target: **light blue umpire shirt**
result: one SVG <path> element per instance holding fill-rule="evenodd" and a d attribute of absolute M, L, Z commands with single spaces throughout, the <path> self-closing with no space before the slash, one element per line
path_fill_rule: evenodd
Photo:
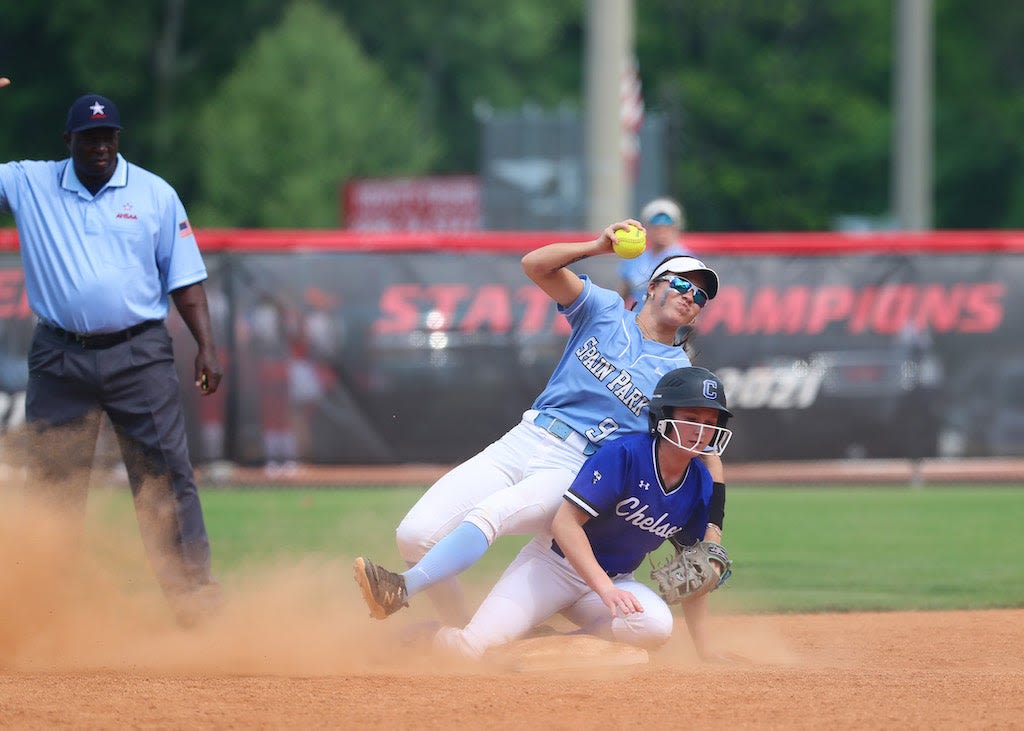
<path fill-rule="evenodd" d="M 164 320 L 168 314 L 168 292 L 206 279 L 207 272 L 182 203 L 173 188 L 160 177 L 127 161 L 118 153 L 116 171 L 94 197 L 77 178 L 72 161 L 19 161 L 0 164 L 0 209 L 11 211 L 16 220 L 29 307 L 41 320 L 76 333 L 96 334 L 119 331 L 147 320 Z"/>

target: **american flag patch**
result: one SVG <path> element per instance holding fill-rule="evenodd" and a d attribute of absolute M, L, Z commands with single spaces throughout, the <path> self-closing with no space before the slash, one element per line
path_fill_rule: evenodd
<path fill-rule="evenodd" d="M 192 235 L 192 230 L 188 220 L 186 219 L 178 223 L 179 237 L 187 237 Z"/>

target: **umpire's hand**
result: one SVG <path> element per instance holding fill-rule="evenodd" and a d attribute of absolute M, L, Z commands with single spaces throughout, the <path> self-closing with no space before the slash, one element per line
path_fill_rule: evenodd
<path fill-rule="evenodd" d="M 11 84 L 11 82 L 9 78 L 5 77 L 0 77 L 0 88 L 6 87 L 7 86 Z"/>

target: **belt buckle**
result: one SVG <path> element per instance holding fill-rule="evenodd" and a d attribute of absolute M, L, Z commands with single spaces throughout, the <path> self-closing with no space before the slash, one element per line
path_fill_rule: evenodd
<path fill-rule="evenodd" d="M 78 333 L 73 333 L 74 342 L 76 342 L 80 347 L 84 348 L 88 348 L 88 336 Z"/>
<path fill-rule="evenodd" d="M 572 429 L 566 424 L 557 418 L 551 417 L 551 422 L 547 425 L 546 430 L 564 442 L 572 432 Z"/>
<path fill-rule="evenodd" d="M 542 414 L 535 419 L 535 424 L 538 419 L 545 419 L 547 423 L 543 428 L 549 433 L 566 442 L 573 436 L 579 436 L 586 444 L 582 450 L 583 456 L 590 456 L 597 452 L 597 446 L 575 431 L 566 423 L 555 417 Z"/>

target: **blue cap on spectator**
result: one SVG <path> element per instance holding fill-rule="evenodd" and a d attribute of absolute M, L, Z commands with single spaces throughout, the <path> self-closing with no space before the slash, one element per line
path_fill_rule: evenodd
<path fill-rule="evenodd" d="M 115 104 L 105 97 L 95 94 L 87 94 L 78 98 L 69 109 L 65 132 L 72 133 L 99 127 L 121 129 L 121 125 L 119 112 Z"/>
<path fill-rule="evenodd" d="M 646 225 L 670 225 L 682 229 L 685 222 L 682 207 L 675 201 L 669 198 L 658 198 L 648 203 L 641 212 L 641 220 Z"/>

